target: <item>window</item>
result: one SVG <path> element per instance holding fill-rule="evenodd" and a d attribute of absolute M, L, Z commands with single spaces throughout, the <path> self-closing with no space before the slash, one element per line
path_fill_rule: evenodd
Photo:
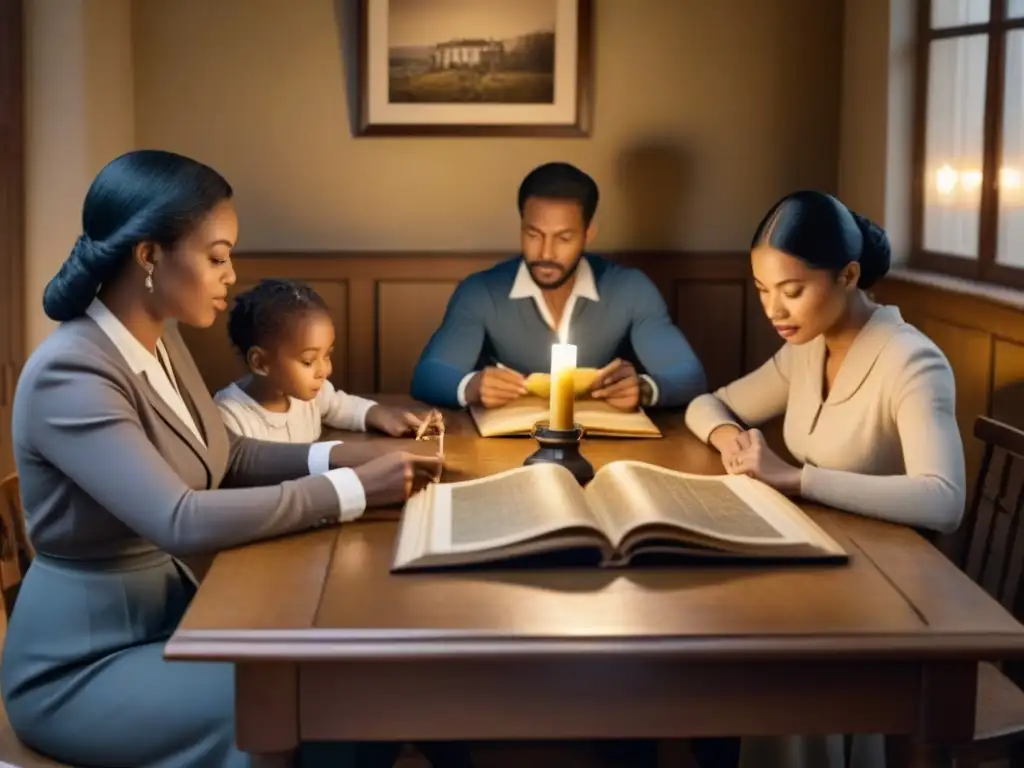
<path fill-rule="evenodd" d="M 1024 0 L 920 0 L 917 123 L 915 170 L 916 184 L 913 265 L 966 277 L 1024 287 Z"/>

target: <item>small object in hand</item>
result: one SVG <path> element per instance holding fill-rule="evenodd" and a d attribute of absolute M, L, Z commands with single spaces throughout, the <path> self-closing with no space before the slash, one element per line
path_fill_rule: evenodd
<path fill-rule="evenodd" d="M 438 439 L 438 453 L 443 461 L 444 455 L 444 440 L 445 428 L 443 416 L 437 409 L 430 411 L 422 421 L 415 438 L 417 441 L 434 439 Z M 440 471 L 438 477 L 434 478 L 436 483 L 440 480 Z"/>

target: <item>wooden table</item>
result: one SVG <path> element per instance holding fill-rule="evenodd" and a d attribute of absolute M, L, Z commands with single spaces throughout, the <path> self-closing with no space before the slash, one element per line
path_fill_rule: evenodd
<path fill-rule="evenodd" d="M 923 539 L 907 528 L 816 507 L 805 508 L 852 555 L 848 566 L 720 566 L 626 570 L 498 571 L 389 575 L 398 512 L 368 512 L 361 522 L 252 545 L 219 554 L 182 623 L 165 648 L 168 659 L 224 660 L 237 664 L 237 743 L 254 754 L 286 753 L 302 740 L 686 738 L 697 736 L 875 732 L 912 735 L 919 743 L 969 739 L 973 731 L 977 661 L 1019 656 L 1024 650 L 1024 628 Z M 694 472 L 720 473 L 719 458 L 687 433 L 678 413 L 660 418 L 665 440 L 591 440 L 583 450 L 595 466 L 628 457 Z M 450 478 L 474 477 L 519 465 L 535 446 L 527 439 L 479 439 L 463 414 L 449 414 L 446 447 Z M 939 759 L 919 757 L 914 765 L 946 765 Z"/>

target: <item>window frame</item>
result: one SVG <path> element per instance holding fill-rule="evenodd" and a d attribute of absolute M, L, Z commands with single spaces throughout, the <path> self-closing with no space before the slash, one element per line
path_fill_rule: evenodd
<path fill-rule="evenodd" d="M 932 0 L 918 0 L 912 176 L 912 206 L 910 266 L 963 278 L 1010 286 L 1024 289 L 1024 267 L 1007 266 L 996 261 L 998 242 L 998 171 L 1002 156 L 1002 132 L 1004 96 L 1006 39 L 1010 31 L 1024 29 L 1024 18 L 1007 18 L 1008 0 L 990 0 L 988 22 L 935 29 L 931 27 Z M 978 34 L 987 35 L 987 56 L 985 102 L 983 121 L 983 151 L 978 250 L 974 259 L 925 250 L 923 246 L 924 222 L 928 82 L 931 48 L 934 41 Z"/>

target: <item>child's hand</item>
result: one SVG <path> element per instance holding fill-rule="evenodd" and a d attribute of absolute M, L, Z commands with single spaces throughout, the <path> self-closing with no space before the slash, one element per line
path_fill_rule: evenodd
<path fill-rule="evenodd" d="M 422 419 L 412 412 L 402 409 L 376 404 L 367 412 L 365 421 L 368 430 L 373 429 L 393 437 L 401 437 L 413 433 L 420 427 Z"/>

